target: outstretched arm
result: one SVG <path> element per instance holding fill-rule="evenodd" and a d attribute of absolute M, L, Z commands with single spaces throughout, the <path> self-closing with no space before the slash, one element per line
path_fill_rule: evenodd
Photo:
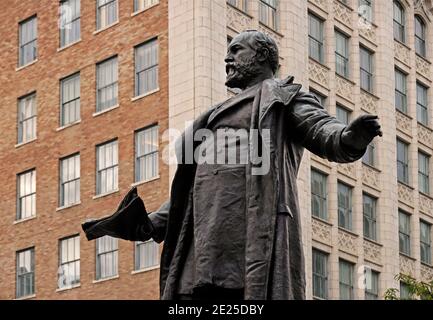
<path fill-rule="evenodd" d="M 312 94 L 304 93 L 299 93 L 288 110 L 288 114 L 290 126 L 293 130 L 293 139 L 315 154 L 331 161 L 343 163 L 355 161 L 362 157 L 365 152 L 368 145 L 376 135 L 381 135 L 380 127 L 376 116 L 360 116 L 347 126 L 334 117 L 328 114 L 318 101 Z"/>
<path fill-rule="evenodd" d="M 87 221 L 81 225 L 89 241 L 106 235 L 132 241 L 145 241 L 151 238 L 158 242 L 162 242 L 164 238 L 169 206 L 169 201 L 163 204 L 160 209 L 153 213 L 148 215 L 142 200 L 138 195 L 136 188 L 132 188 L 127 194 L 120 203 L 116 211 L 113 215 L 96 220 Z"/>

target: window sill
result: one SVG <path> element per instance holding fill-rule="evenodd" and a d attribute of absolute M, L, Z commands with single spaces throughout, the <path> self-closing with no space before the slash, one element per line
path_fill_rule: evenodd
<path fill-rule="evenodd" d="M 26 218 L 18 220 L 16 220 L 12 223 L 15 225 L 16 224 L 23 223 L 27 221 L 32 220 L 37 218 L 36 214 L 35 216 L 33 216 Z"/>
<path fill-rule="evenodd" d="M 81 42 L 81 38 L 77 40 L 62 47 L 58 48 L 57 47 L 57 52 L 60 52 L 72 46 Z"/>
<path fill-rule="evenodd" d="M 243 9 L 239 8 L 238 7 L 231 4 L 227 1 L 226 3 L 228 4 L 226 5 L 232 8 L 245 15 L 251 19 L 253 19 L 253 17 L 245 11 Z"/>
<path fill-rule="evenodd" d="M 421 260 L 421 266 L 423 266 L 433 269 L 433 264 L 429 264 L 425 262 L 422 262 Z"/>
<path fill-rule="evenodd" d="M 112 280 L 120 278 L 119 277 L 119 275 L 115 275 L 117 276 L 113 276 L 97 280 L 93 280 L 92 283 L 94 284 L 101 283 L 103 282 Z"/>
<path fill-rule="evenodd" d="M 427 63 L 431 65 L 432 64 L 428 58 L 421 55 L 417 53 L 416 52 L 416 56 L 423 60 Z"/>
<path fill-rule="evenodd" d="M 325 62 L 322 62 L 310 56 L 309 55 L 309 60 L 310 60 L 324 68 L 329 71 L 331 69 L 326 65 L 323 63 Z"/>
<path fill-rule="evenodd" d="M 138 270 L 135 270 L 130 273 L 133 275 L 143 273 L 153 270 L 160 268 L 160 265 L 155 265 L 157 266 L 154 266 Z"/>
<path fill-rule="evenodd" d="M 346 81 L 347 81 L 354 86 L 357 84 L 349 78 L 344 75 L 342 75 L 336 72 L 335 73 L 336 77 L 338 77 Z"/>
<path fill-rule="evenodd" d="M 408 111 L 408 110 L 405 112 L 402 111 L 396 108 L 395 107 L 395 111 L 406 117 L 411 120 L 414 119 L 407 113 Z"/>
<path fill-rule="evenodd" d="M 104 27 L 93 32 L 93 35 L 95 35 L 108 29 L 118 24 L 119 22 L 119 20 L 116 21 L 111 24 Z"/>
<path fill-rule="evenodd" d="M 333 226 L 333 224 L 326 220 L 319 217 L 315 216 L 312 215 L 312 219 L 314 219 L 327 225 L 331 227 Z"/>
<path fill-rule="evenodd" d="M 57 128 L 56 131 L 58 132 L 70 127 L 71 127 L 80 123 L 81 123 L 81 119 L 80 119 L 76 121 L 65 125 Z"/>
<path fill-rule="evenodd" d="M 73 289 L 78 288 L 82 285 L 80 284 L 76 284 L 74 285 L 62 288 L 60 288 L 56 289 L 56 292 L 61 292 L 68 291 Z"/>
<path fill-rule="evenodd" d="M 132 17 L 140 14 L 150 9 L 159 5 L 161 3 L 159 2 L 157 3 L 156 3 L 150 6 L 144 8 L 132 13 L 131 16 Z"/>
<path fill-rule="evenodd" d="M 56 208 L 56 212 L 59 211 L 67 209 L 73 207 L 77 206 L 81 204 L 81 201 L 79 201 L 79 202 L 65 206 L 60 207 Z"/>
<path fill-rule="evenodd" d="M 340 227 L 339 225 L 338 230 L 349 234 L 355 237 L 359 237 L 359 235 L 350 230 L 343 227 Z"/>
<path fill-rule="evenodd" d="M 399 44 L 403 45 L 406 49 L 411 50 L 411 49 L 406 43 L 394 38 L 395 39 L 393 40 Z"/>
<path fill-rule="evenodd" d="M 159 175 L 152 178 L 145 180 L 139 181 L 132 184 L 131 183 L 131 187 L 135 187 L 150 182 L 160 179 Z"/>
<path fill-rule="evenodd" d="M 369 95 L 377 100 L 380 100 L 380 98 L 374 94 L 375 93 L 369 91 L 362 88 L 361 89 L 360 87 L 361 93 L 365 93 L 365 94 Z"/>
<path fill-rule="evenodd" d="M 362 162 L 362 165 L 369 168 L 370 169 L 371 169 L 377 172 L 377 173 L 381 173 L 381 170 L 377 168 L 373 165 L 371 165 L 367 163 Z"/>
<path fill-rule="evenodd" d="M 119 189 L 117 189 L 115 190 L 101 194 L 96 195 L 92 197 L 92 199 L 96 199 L 104 197 L 115 193 L 119 192 Z"/>
<path fill-rule="evenodd" d="M 383 247 L 383 245 L 375 240 L 373 240 L 364 236 L 364 240 L 369 242 L 378 246 Z"/>
<path fill-rule="evenodd" d="M 413 261 L 416 261 L 416 259 L 405 253 L 401 252 L 399 252 L 399 255 L 409 259 Z"/>
<path fill-rule="evenodd" d="M 23 142 L 16 144 L 15 143 L 15 148 L 18 148 L 30 143 L 36 141 L 37 139 L 38 138 L 33 138 L 33 139 Z"/>
<path fill-rule="evenodd" d="M 34 294 L 26 296 L 13 299 L 14 300 L 24 300 L 31 299 L 36 297 L 36 294 Z"/>
<path fill-rule="evenodd" d="M 36 63 L 37 61 L 38 63 L 38 59 L 36 59 L 31 62 L 27 63 L 27 64 L 16 68 L 15 71 L 19 71 Z"/>
<path fill-rule="evenodd" d="M 397 180 L 398 184 L 399 184 L 412 190 L 413 192 L 414 188 L 407 183 L 406 182 L 398 181 Z"/>
<path fill-rule="evenodd" d="M 119 104 L 115 105 L 106 109 L 96 112 L 91 115 L 94 117 L 96 117 L 102 114 L 106 113 L 115 109 L 119 108 Z"/>
<path fill-rule="evenodd" d="M 159 91 L 160 89 L 158 88 L 156 89 L 155 89 L 144 94 L 131 98 L 131 101 L 135 101 L 141 99 L 145 97 L 153 94 Z"/>
<path fill-rule="evenodd" d="M 270 26 L 269 26 L 263 22 L 261 21 L 259 21 L 259 25 L 281 37 L 284 37 L 283 33 L 282 35 L 277 29 L 279 28 L 274 28 Z"/>

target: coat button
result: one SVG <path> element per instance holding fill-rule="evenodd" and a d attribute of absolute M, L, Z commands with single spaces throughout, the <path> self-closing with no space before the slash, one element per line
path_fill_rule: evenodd
<path fill-rule="evenodd" d="M 213 174 L 216 175 L 218 174 L 218 170 L 214 169 L 216 170 L 213 170 Z"/>

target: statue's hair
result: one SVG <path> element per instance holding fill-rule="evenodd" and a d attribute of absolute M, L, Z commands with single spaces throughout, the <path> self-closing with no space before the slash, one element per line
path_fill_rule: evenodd
<path fill-rule="evenodd" d="M 252 36 L 254 41 L 254 45 L 256 50 L 263 49 L 267 49 L 269 54 L 268 57 L 268 62 L 271 68 L 274 75 L 278 69 L 279 65 L 279 55 L 278 48 L 276 43 L 270 36 L 265 33 L 255 30 L 246 30 L 241 33 L 247 33 Z"/>

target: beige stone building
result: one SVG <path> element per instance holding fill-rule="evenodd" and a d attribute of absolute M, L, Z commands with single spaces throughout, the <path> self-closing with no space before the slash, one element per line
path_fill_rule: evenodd
<path fill-rule="evenodd" d="M 279 77 L 291 75 L 308 90 L 316 94 L 328 111 L 343 121 L 348 121 L 363 113 L 378 114 L 383 130 L 383 137 L 376 139 L 362 161 L 347 165 L 330 163 L 306 152 L 298 179 L 304 236 L 303 240 L 306 259 L 307 298 L 333 299 L 344 298 L 365 299 L 382 298 L 385 290 L 390 287 L 401 288 L 394 276 L 401 272 L 426 281 L 433 281 L 432 252 L 433 197 L 429 196 L 432 173 L 429 161 L 433 152 L 433 120 L 431 106 L 433 99 L 432 81 L 433 77 L 433 6 L 432 1 L 392 0 L 211 0 L 172 0 L 169 5 L 169 101 L 170 127 L 182 129 L 185 122 L 194 118 L 202 111 L 233 93 L 224 88 L 225 73 L 224 60 L 228 40 L 244 29 L 258 29 L 270 34 L 276 41 L 280 49 L 280 64 Z M 406 286 L 401 286 L 403 297 Z"/>

